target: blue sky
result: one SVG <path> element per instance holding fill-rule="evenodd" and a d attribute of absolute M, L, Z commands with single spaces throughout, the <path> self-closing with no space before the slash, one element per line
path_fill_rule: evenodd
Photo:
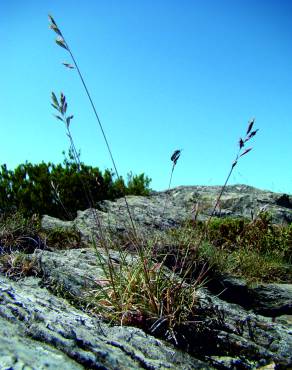
<path fill-rule="evenodd" d="M 119 172 L 123 175 L 130 171 L 137 173 L 145 172 L 152 180 L 151 187 L 156 190 L 167 189 L 171 167 L 170 156 L 175 149 L 184 149 L 174 173 L 172 186 L 201 184 L 208 185 L 223 184 L 237 150 L 238 138 L 244 134 L 249 120 L 254 117 L 259 131 L 252 143 L 253 150 L 240 161 L 229 183 L 243 183 L 274 191 L 292 193 L 292 26 L 292 1 L 262 0 L 133 0 L 33 1 L 12 0 L 0 3 L 1 59 L 0 120 L 1 130 L 0 163 L 6 163 L 10 169 L 27 160 L 34 163 L 43 161 L 59 163 L 63 160 L 62 151 L 68 149 L 68 142 L 63 125 L 53 117 L 50 102 L 51 91 L 64 92 L 67 97 L 70 113 L 74 114 L 71 129 L 83 161 L 103 169 L 112 167 L 105 144 L 75 70 L 66 69 L 61 63 L 70 59 L 65 51 L 54 43 L 55 34 L 48 28 L 48 13 L 53 15 L 78 61 L 93 98 L 116 160 Z"/>

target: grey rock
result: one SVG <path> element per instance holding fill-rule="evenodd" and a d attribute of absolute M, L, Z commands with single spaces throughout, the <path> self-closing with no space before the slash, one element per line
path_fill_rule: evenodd
<path fill-rule="evenodd" d="M 184 330 L 184 339 L 187 350 L 196 357 L 206 358 L 214 367 L 218 366 L 218 357 L 229 356 L 235 364 L 249 368 L 266 364 L 272 361 L 282 366 L 292 365 L 292 330 L 286 325 L 275 323 L 271 320 L 247 311 L 238 305 L 226 302 L 202 289 L 198 289 L 198 305 L 194 323 L 189 323 Z M 94 279 L 100 279 L 104 277 L 102 270 L 97 265 L 97 260 L 94 252 L 87 249 L 78 249 L 52 253 L 44 251 L 39 254 L 40 264 L 42 269 L 46 276 L 53 276 L 53 284 L 66 285 L 66 290 L 73 296 L 77 294 L 80 297 L 94 287 Z M 111 255 L 118 264 L 118 255 L 111 251 Z M 83 281 L 82 276 L 86 277 Z"/>
<path fill-rule="evenodd" d="M 243 279 L 226 275 L 220 276 L 218 273 L 215 278 L 208 282 L 208 287 L 211 292 L 216 295 L 220 295 L 220 298 L 225 300 L 228 302 L 236 303 L 249 310 L 252 310 L 257 313 L 265 316 L 274 317 L 285 315 L 292 315 L 292 284 L 254 284 L 250 285 Z"/>
<path fill-rule="evenodd" d="M 195 342 L 201 343 L 202 348 L 208 348 L 210 352 L 210 360 L 212 355 L 223 356 L 230 356 L 234 358 L 244 356 L 246 360 L 245 364 L 251 368 L 257 367 L 261 365 L 265 365 L 270 362 L 274 362 L 280 368 L 288 368 L 292 366 L 292 330 L 291 326 L 275 323 L 270 319 L 247 311 L 238 305 L 226 302 L 215 296 L 209 294 L 208 292 L 202 290 L 197 293 L 200 296 L 196 319 L 199 323 L 199 327 L 195 326 L 189 328 L 192 337 Z M 191 353 L 196 354 L 198 347 Z M 217 362 L 213 362 L 214 367 Z M 264 359 L 267 363 L 263 363 Z M 255 361 L 254 365 L 251 361 Z"/>
<path fill-rule="evenodd" d="M 42 220 L 42 226 L 45 230 L 49 231 L 59 229 L 67 230 L 71 230 L 73 227 L 74 223 L 71 221 L 63 221 L 53 217 L 46 215 Z"/>
<path fill-rule="evenodd" d="M 43 342 L 34 340 L 25 334 L 25 325 L 22 325 L 20 321 L 18 323 L 12 322 L 2 317 L 2 314 L 0 317 L 0 369 L 11 369 L 15 370 L 28 369 L 42 370 L 47 369 L 82 370 L 84 367 L 77 363 L 61 351 Z"/>
<path fill-rule="evenodd" d="M 259 313 L 263 315 L 270 316 L 274 317 L 284 315 L 292 315 L 292 284 L 261 284 L 254 287 L 249 287 L 249 293 L 250 299 L 252 303 L 251 307 L 254 311 Z"/>
<path fill-rule="evenodd" d="M 153 236 L 164 230 L 178 226 L 184 221 L 195 217 L 194 209 L 198 206 L 200 211 L 199 218 L 206 219 L 211 213 L 221 188 L 220 186 L 181 186 L 168 191 L 156 192 L 147 197 L 139 196 L 127 196 L 128 202 L 136 230 L 142 235 Z M 216 216 L 223 217 L 230 215 L 237 217 L 243 217 L 250 218 L 255 216 L 263 209 L 272 213 L 274 223 L 292 223 L 292 195 L 280 194 L 262 190 L 246 185 L 234 185 L 226 187 L 220 202 L 220 210 L 216 210 Z M 70 228 L 74 226 L 80 231 L 84 241 L 91 240 L 93 236 L 99 239 L 101 233 L 115 235 L 128 235 L 132 227 L 131 221 L 128 214 L 124 198 L 113 201 L 103 201 L 98 204 L 98 210 L 94 211 L 90 209 L 83 211 L 79 211 L 75 220 L 66 222 L 58 220 L 45 215 L 42 220 L 43 229 L 50 229 L 54 227 Z"/>
<path fill-rule="evenodd" d="M 153 337 L 146 334 L 140 329 L 128 327 L 111 327 L 103 323 L 70 305 L 66 300 L 55 296 L 46 289 L 39 286 L 40 280 L 36 278 L 27 278 L 16 282 L 0 275 L 0 359 L 1 369 L 31 369 L 35 370 L 46 369 L 114 369 L 118 370 L 127 369 L 207 369 L 211 367 L 198 360 Z"/>

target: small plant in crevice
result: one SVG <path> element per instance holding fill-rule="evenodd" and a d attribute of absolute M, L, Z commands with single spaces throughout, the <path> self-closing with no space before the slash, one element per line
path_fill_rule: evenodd
<path fill-rule="evenodd" d="M 143 243 L 139 238 L 126 197 L 124 198 L 128 214 L 131 222 L 134 244 L 137 255 L 137 269 L 133 270 L 117 269 L 111 257 L 110 252 L 111 242 L 105 234 L 97 213 L 94 208 L 89 193 L 88 200 L 91 208 L 98 228 L 100 232 L 100 238 L 96 247 L 101 246 L 106 256 L 104 259 L 97 251 L 97 256 L 104 271 L 106 284 L 99 285 L 99 294 L 108 300 L 98 298 L 98 301 L 103 302 L 103 306 L 107 306 L 108 301 L 118 314 L 123 312 L 123 317 L 126 317 L 124 300 L 129 301 L 129 297 L 133 295 L 139 306 L 149 306 L 146 310 L 147 314 L 155 320 L 165 317 L 165 301 L 167 301 L 168 312 L 166 320 L 170 329 L 174 320 L 171 316 L 171 311 L 175 306 L 172 301 L 178 301 L 173 299 L 169 283 L 171 281 L 172 290 L 174 286 L 174 281 L 152 269 L 152 265 L 151 256 L 148 256 L 144 249 Z M 76 155 L 75 145 L 70 130 L 70 123 L 74 115 L 67 115 L 68 104 L 65 96 L 62 92 L 58 101 L 56 94 L 52 93 L 52 105 L 54 109 L 58 111 L 56 118 L 65 123 L 67 134 L 77 164 L 79 159 Z M 90 101 L 110 154 L 117 177 L 119 178 L 115 162 L 112 156 L 110 147 L 101 124 L 94 105 L 79 69 L 69 47 L 56 23 L 50 15 L 50 26 L 59 36 L 56 41 L 58 45 L 67 50 L 71 56 Z M 140 293 L 133 294 L 133 281 L 138 283 Z M 158 289 L 163 284 L 169 287 L 164 294 L 159 294 Z M 153 272 L 156 277 L 159 277 L 159 285 L 153 277 Z M 85 191 L 87 191 L 85 183 L 84 185 Z M 123 283 L 127 283 L 126 288 Z M 138 297 L 143 297 L 143 301 Z M 131 284 L 127 284 L 130 280 Z M 128 307 L 130 302 L 127 302 Z M 176 293 L 177 295 L 182 293 Z M 134 310 L 135 304 L 132 311 Z"/>
<path fill-rule="evenodd" d="M 168 270 L 165 265 L 163 260 L 159 262 L 155 261 L 153 257 L 153 245 L 150 243 L 145 252 L 145 260 L 142 262 L 139 256 L 135 256 L 118 249 L 118 259 L 111 256 L 114 260 L 114 277 L 115 285 L 111 285 L 111 278 L 109 272 L 109 266 L 101 250 L 96 250 L 99 263 L 103 270 L 104 278 L 100 278 L 96 281 L 97 287 L 90 292 L 88 299 L 93 312 L 100 314 L 104 318 L 111 322 L 118 323 L 122 325 L 133 325 L 142 328 L 150 333 L 164 338 L 178 345 L 180 336 L 182 331 L 182 326 L 187 324 L 194 317 L 197 301 L 197 290 L 200 285 L 199 279 L 191 284 L 185 284 L 182 286 L 179 278 L 175 271 Z M 145 275 L 145 267 L 147 272 L 147 278 Z"/>
<path fill-rule="evenodd" d="M 110 257 L 109 244 L 102 224 L 94 205 L 93 199 L 87 184 L 86 182 L 82 182 L 83 188 L 87 198 L 88 204 L 91 210 L 93 218 L 98 229 L 100 237 L 99 238 L 99 243 L 104 249 L 107 255 L 107 261 L 110 280 L 114 290 L 115 290 L 115 270 L 112 261 Z M 67 135 L 70 141 L 71 150 L 73 154 L 75 161 L 77 165 L 77 170 L 80 170 L 80 161 L 74 142 L 70 129 L 70 123 L 73 118 L 73 115 L 67 115 L 68 104 L 65 96 L 62 92 L 60 95 L 60 99 L 58 100 L 54 92 L 52 92 L 52 102 L 51 104 L 55 110 L 57 110 L 59 114 L 55 115 L 57 119 L 61 121 L 65 124 L 66 130 Z M 143 250 L 137 242 L 137 236 L 136 229 L 133 228 L 134 233 L 134 237 L 136 241 L 135 245 L 136 249 L 140 256 L 142 261 L 144 259 L 144 254 Z M 92 242 L 95 243 L 95 241 L 92 236 Z M 145 275 L 147 275 L 147 272 L 145 268 Z"/>
<path fill-rule="evenodd" d="M 56 40 L 56 44 L 67 50 L 71 57 L 82 83 L 93 110 L 107 148 L 114 168 L 115 173 L 118 179 L 120 178 L 115 161 L 113 157 L 111 148 L 98 114 L 86 84 L 77 63 L 65 38 L 52 16 L 49 15 L 50 27 L 58 36 Z M 61 93 L 60 100 L 59 102 L 54 93 L 52 93 L 52 105 L 61 115 L 57 115 L 57 119 L 58 119 L 64 122 L 73 152 L 76 163 L 78 163 L 79 159 L 76 155 L 76 149 L 70 130 L 70 122 L 74 115 L 67 116 L 67 104 L 66 99 L 63 93 Z M 103 226 L 94 207 L 91 194 L 89 193 L 85 182 L 84 187 L 86 193 L 87 191 L 88 204 L 92 211 L 94 219 L 99 230 L 100 236 L 99 242 L 106 251 L 108 263 L 108 270 L 113 288 L 115 291 L 114 268 L 111 260 L 109 257 L 109 250 L 107 241 L 104 233 Z M 145 279 L 149 282 L 149 274 L 146 268 L 143 248 L 140 246 L 138 233 L 137 232 L 127 198 L 123 197 L 125 203 L 135 241 L 135 248 L 144 267 L 143 268 Z M 69 67 L 69 63 L 65 63 L 65 67 Z"/>
<path fill-rule="evenodd" d="M 31 276 L 38 276 L 40 273 L 36 257 L 32 255 L 28 255 L 22 252 L 16 251 L 18 252 L 13 252 L 6 254 L 0 255 L 0 272 L 5 274 L 8 277 L 15 280 L 18 280 L 24 277 Z"/>
<path fill-rule="evenodd" d="M 174 272 L 166 273 L 164 263 L 154 263 L 152 253 L 152 246 L 145 249 L 145 241 L 140 238 L 134 225 L 127 199 L 124 198 L 132 227 L 134 248 L 137 255 L 135 266 L 128 266 L 119 247 L 115 246 L 119 251 L 120 264 L 117 266 L 111 257 L 112 243 L 103 232 L 103 228 L 94 209 L 92 209 L 98 229 L 101 230 L 100 238 L 95 246 L 99 265 L 103 267 L 104 279 L 97 283 L 97 288 L 92 297 L 99 312 L 102 312 L 104 316 L 110 320 L 124 324 L 137 323 L 145 320 L 144 328 L 154 333 L 164 327 L 165 336 L 176 342 L 176 332 L 181 323 L 193 315 L 196 299 L 195 293 L 198 284 L 183 285 L 183 289 Z M 52 92 L 52 106 L 58 113 L 55 117 L 65 124 L 67 133 L 76 162 L 78 163 L 74 142 L 70 130 L 70 125 L 73 115 L 67 115 L 68 104 L 65 96 L 62 92 L 59 99 Z M 67 43 L 52 17 L 50 17 L 51 27 L 59 36 L 57 44 L 68 50 L 73 59 Z M 173 166 L 172 173 L 180 154 L 179 151 L 172 156 Z M 81 78 L 87 93 L 88 91 L 74 59 L 74 64 Z M 104 254 L 98 252 L 100 246 Z M 93 109 L 96 113 L 95 107 L 91 101 Z M 89 205 L 93 207 L 88 196 Z M 115 171 L 117 166 L 113 162 Z M 133 186 L 141 186 L 137 184 L 133 184 Z"/>
<path fill-rule="evenodd" d="M 17 251 L 21 251 L 27 253 L 32 253 L 35 249 L 39 248 L 40 249 L 44 248 L 44 242 L 40 236 L 40 220 L 38 216 L 34 215 L 31 217 L 26 217 L 20 212 L 13 212 L 15 213 L 5 214 L 1 215 L 0 220 L 0 255 L 9 253 Z"/>

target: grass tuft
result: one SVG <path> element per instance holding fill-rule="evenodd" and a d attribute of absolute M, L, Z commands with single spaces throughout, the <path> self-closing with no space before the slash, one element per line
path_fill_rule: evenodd
<path fill-rule="evenodd" d="M 183 284 L 175 272 L 168 269 L 164 263 L 165 255 L 160 262 L 153 260 L 153 246 L 150 244 L 144 254 L 144 258 L 142 261 L 141 256 L 131 255 L 123 250 L 118 250 L 119 262 L 113 264 L 113 271 L 104 256 L 102 252 L 96 248 L 97 257 L 104 273 L 104 278 L 96 281 L 97 286 L 96 289 L 90 292 L 90 300 L 93 311 L 100 314 L 109 321 L 123 325 L 132 325 L 140 327 L 153 334 L 160 333 L 164 338 L 172 341 L 178 345 L 176 335 L 180 332 L 181 326 L 193 317 L 197 301 L 196 296 L 196 292 L 199 286 L 199 280 L 190 284 Z M 114 286 L 112 283 L 113 278 Z"/>
<path fill-rule="evenodd" d="M 26 254 L 22 252 L 11 252 L 13 253 L 0 255 L 0 272 L 13 279 L 18 280 L 24 277 L 31 276 L 36 276 L 40 274 L 38 267 L 37 261 L 35 257 Z"/>
<path fill-rule="evenodd" d="M 40 220 L 37 215 L 27 218 L 20 212 L 13 212 L 15 213 L 3 214 L 0 217 L 0 255 L 6 253 L 16 251 L 25 251 L 26 253 L 33 252 L 36 248 L 40 248 L 44 245 L 39 235 L 40 227 Z"/>

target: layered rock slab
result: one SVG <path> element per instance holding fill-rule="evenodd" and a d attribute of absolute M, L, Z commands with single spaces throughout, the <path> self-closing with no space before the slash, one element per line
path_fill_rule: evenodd
<path fill-rule="evenodd" d="M 110 327 L 94 318 L 70 305 L 67 301 L 52 294 L 45 288 L 40 288 L 40 278 L 27 278 L 16 282 L 0 275 L 0 359 L 1 369 L 29 369 L 33 370 L 54 369 L 114 369 L 118 370 L 127 369 L 208 369 L 207 365 L 163 342 L 146 334 L 141 330 L 129 327 Z"/>
<path fill-rule="evenodd" d="M 185 348 L 195 356 L 203 357 L 215 365 L 220 357 L 227 356 L 231 357 L 235 367 L 251 368 L 274 361 L 280 369 L 292 365 L 292 327 L 271 322 L 272 320 L 250 312 L 237 305 L 226 302 L 202 289 L 197 290 L 198 301 L 196 316 L 193 322 L 187 324 L 184 334 L 185 338 Z M 49 281 L 66 287 L 66 292 L 76 297 L 80 297 L 95 287 L 95 279 L 104 279 L 103 270 L 98 266 L 95 251 L 88 249 L 62 251 L 54 253 L 45 251 L 39 253 L 38 257 L 42 271 Z M 119 264 L 119 258 L 117 252 L 113 251 L 109 255 Z"/>

